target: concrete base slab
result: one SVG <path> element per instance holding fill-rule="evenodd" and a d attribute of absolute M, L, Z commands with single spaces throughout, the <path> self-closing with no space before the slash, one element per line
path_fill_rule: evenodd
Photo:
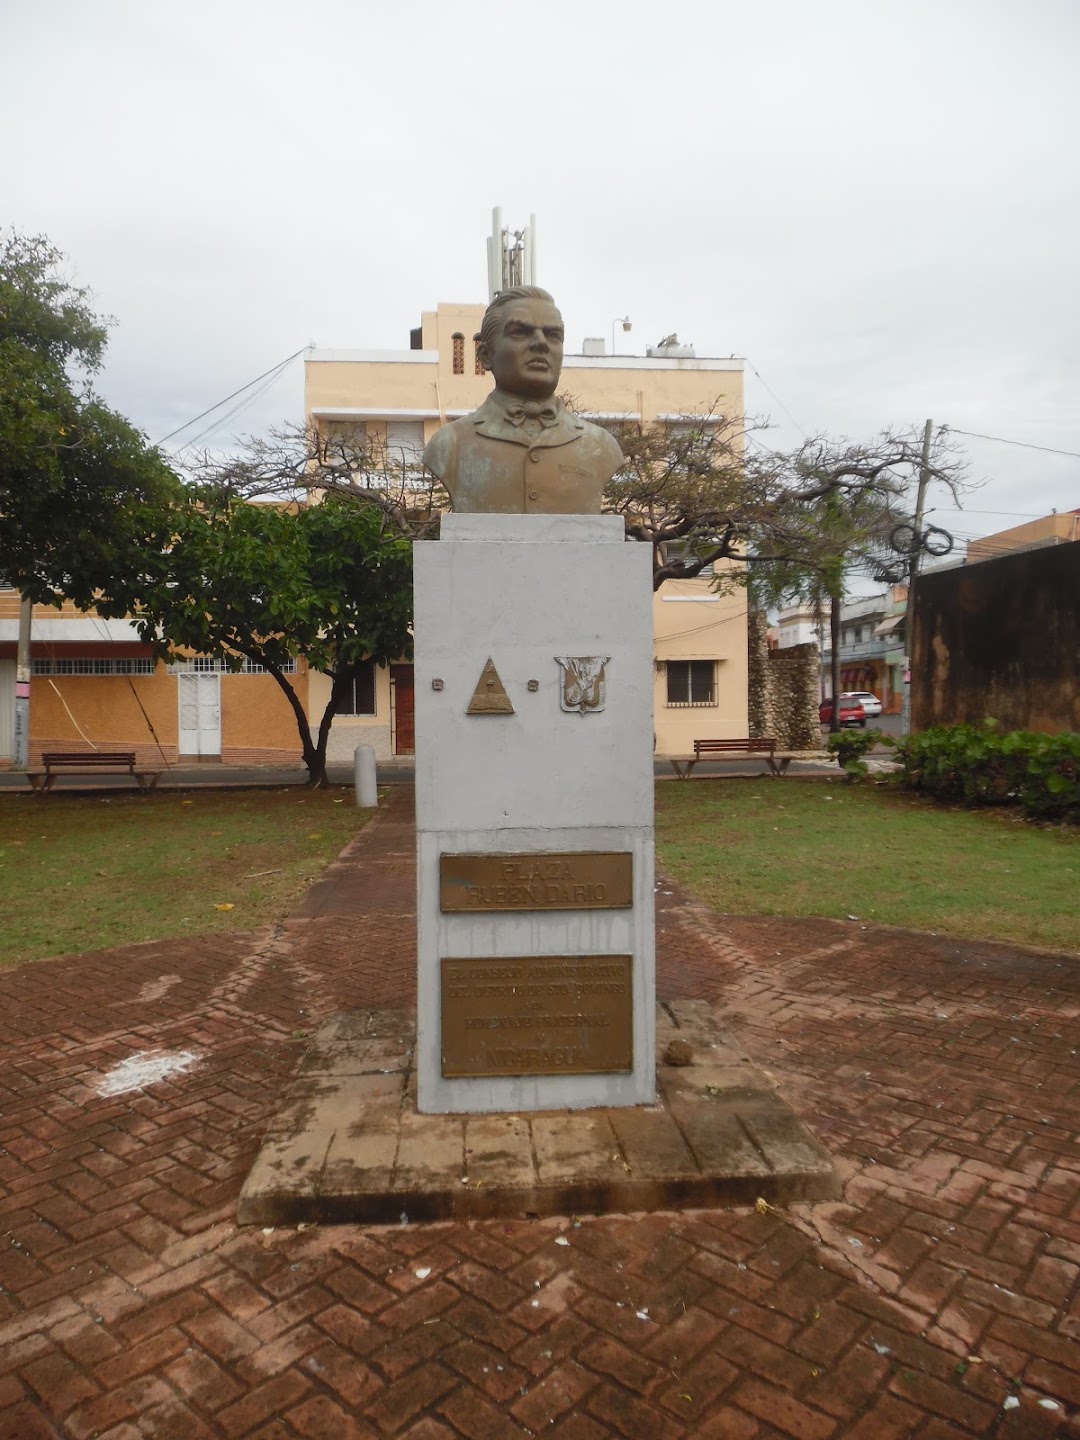
<path fill-rule="evenodd" d="M 840 1186 L 831 1159 L 704 1002 L 682 1001 L 657 1008 L 658 1103 L 640 1107 L 508 1114 L 417 1114 L 412 1016 L 404 1012 L 371 1011 L 340 1013 L 319 1030 L 241 1192 L 237 1220 L 245 1224 L 400 1223 L 451 1218 L 617 1212 L 837 1198 Z M 673 1039 L 688 1040 L 693 1057 L 689 1065 L 664 1064 L 666 1048 Z"/>

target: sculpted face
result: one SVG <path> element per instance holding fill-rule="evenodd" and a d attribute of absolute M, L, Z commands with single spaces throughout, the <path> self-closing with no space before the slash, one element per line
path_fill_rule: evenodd
<path fill-rule="evenodd" d="M 486 347 L 480 359 L 492 373 L 499 389 L 508 393 L 534 399 L 546 399 L 554 394 L 560 377 L 563 354 L 564 329 L 561 315 L 552 303 L 535 299 L 513 301 L 503 311 L 501 332 L 493 346 Z"/>

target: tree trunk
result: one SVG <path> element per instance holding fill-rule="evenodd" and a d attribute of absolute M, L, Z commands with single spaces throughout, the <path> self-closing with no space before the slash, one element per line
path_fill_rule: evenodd
<path fill-rule="evenodd" d="M 841 680 L 840 644 L 841 626 L 841 596 L 834 592 L 830 597 L 831 674 L 832 696 L 832 703 L 830 725 L 830 733 L 839 733 L 841 729 L 839 714 L 839 700 Z"/>
<path fill-rule="evenodd" d="M 302 758 L 309 775 L 308 785 L 313 788 L 321 788 L 327 786 L 326 765 L 326 748 L 334 699 L 333 688 L 330 705 L 320 727 L 319 743 L 312 742 L 308 720 L 303 708 L 293 688 L 282 671 L 257 654 L 253 654 L 249 657 L 263 665 L 282 690 L 294 714 L 301 743 Z"/>

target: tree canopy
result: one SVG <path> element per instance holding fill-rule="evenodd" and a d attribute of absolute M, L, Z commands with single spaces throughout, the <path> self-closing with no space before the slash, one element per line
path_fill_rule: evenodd
<path fill-rule="evenodd" d="M 411 546 L 376 506 L 329 496 L 320 504 L 303 506 L 248 502 L 225 485 L 192 485 L 171 512 L 169 546 L 147 552 L 141 573 L 110 584 L 97 601 L 98 612 L 110 616 L 128 615 L 160 653 L 182 649 L 220 657 L 238 668 L 244 657 L 264 667 L 279 686 L 296 719 L 303 757 L 313 784 L 325 783 L 326 746 L 334 713 L 358 661 L 368 658 L 382 664 L 411 654 Z M 331 679 L 331 692 L 314 737 L 302 701 L 288 675 L 288 662 L 298 658 Z"/>
<path fill-rule="evenodd" d="M 64 595 L 83 607 L 91 604 L 98 585 L 138 563 L 141 551 L 160 542 L 162 511 L 178 494 L 179 481 L 145 437 L 96 395 L 92 381 L 102 365 L 108 322 L 94 313 L 90 293 L 65 279 L 60 268 L 64 258 L 46 239 L 7 232 L 0 236 L 0 576 L 36 600 L 50 602 Z"/>

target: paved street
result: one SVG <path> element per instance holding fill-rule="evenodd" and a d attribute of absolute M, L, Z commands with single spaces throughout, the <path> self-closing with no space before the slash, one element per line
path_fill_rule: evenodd
<path fill-rule="evenodd" d="M 27 965 L 0 975 L 0 1235 L 0 1436 L 4 1440 L 256 1437 L 260 1440 L 492 1440 L 505 1436 L 646 1440 L 869 1440 L 1080 1437 L 1080 1144 L 1080 960 L 843 922 L 717 918 L 662 881 L 659 894 L 659 997 L 707 999 L 838 1161 L 845 1187 L 841 1201 L 783 1208 L 361 1228 L 237 1229 L 237 1193 L 313 1027 L 341 1008 L 408 1005 L 415 1000 L 411 790 L 395 785 L 387 804 L 281 926 L 243 934 L 152 943 Z"/>

